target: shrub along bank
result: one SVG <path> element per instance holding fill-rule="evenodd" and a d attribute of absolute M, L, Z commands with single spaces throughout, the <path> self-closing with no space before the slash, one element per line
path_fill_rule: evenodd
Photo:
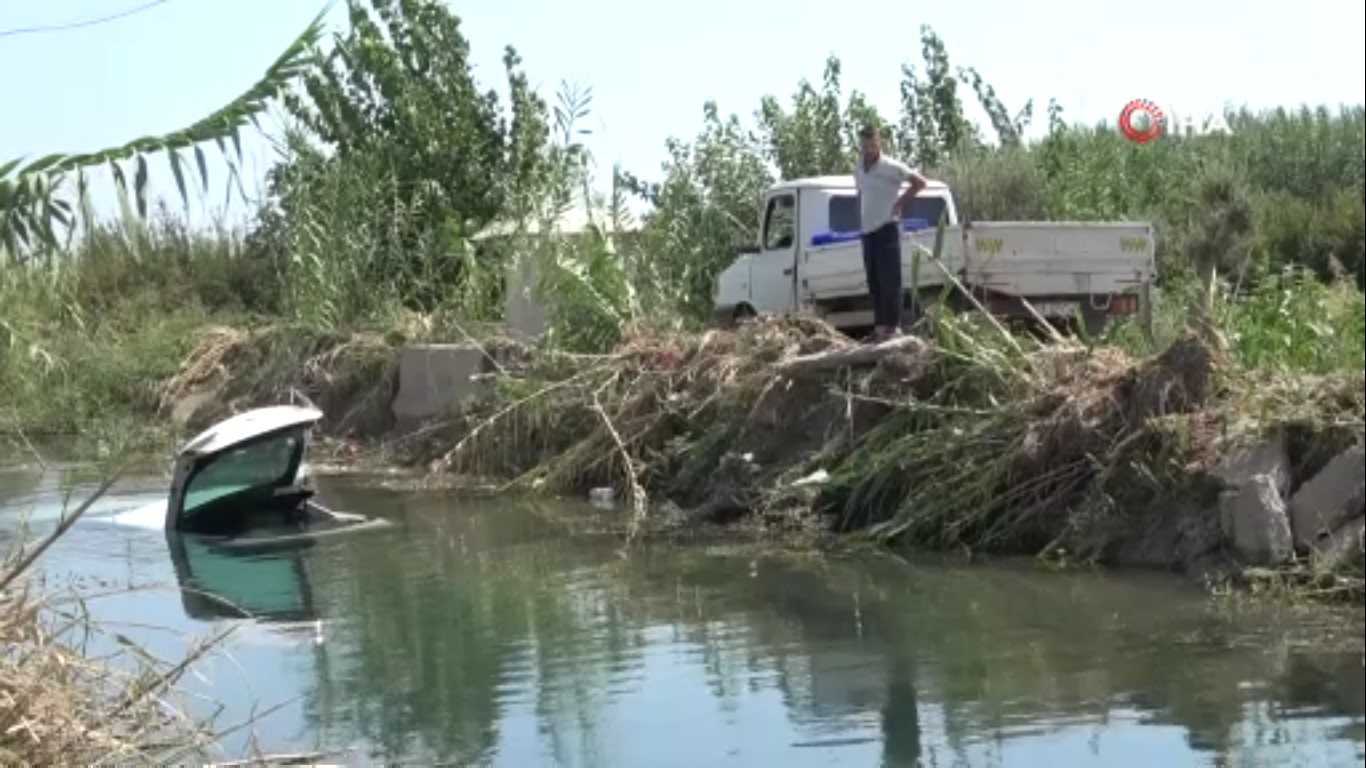
<path fill-rule="evenodd" d="M 188 421 L 193 429 L 236 409 L 303 398 L 325 409 L 327 435 L 365 440 L 391 460 L 420 464 L 452 478 L 479 478 L 513 488 L 583 497 L 593 487 L 615 487 L 634 533 L 670 535 L 723 525 L 786 536 L 857 531 L 882 541 L 912 546 L 1205 571 L 1228 561 L 1269 569 L 1334 593 L 1360 588 L 1362 460 L 1326 509 L 1304 510 L 1296 495 L 1361 440 L 1366 410 L 1366 304 L 1357 288 L 1290 274 L 1213 308 L 1222 332 L 1197 336 L 1186 331 L 1180 296 L 1159 308 L 1156 348 L 1126 325 L 1098 344 L 1010 335 L 982 316 L 936 316 L 925 334 L 876 357 L 816 320 L 765 320 L 730 330 L 638 332 L 610 352 L 588 354 L 519 346 L 427 315 L 381 332 L 322 332 L 303 325 L 262 321 L 253 327 L 193 326 L 205 318 L 185 315 L 79 342 L 95 354 L 89 367 L 107 372 L 111 409 L 159 426 Z M 394 430 L 397 349 L 413 341 L 467 342 L 482 335 L 484 349 L 499 364 L 481 395 L 458 413 L 405 434 Z M 79 404 L 90 387 L 82 378 L 52 378 L 34 401 Z M 163 343 L 166 357 L 137 375 L 118 367 Z M 1262 451 L 1250 469 L 1229 464 L 1250 447 Z"/>
<path fill-rule="evenodd" d="M 978 318 L 939 318 L 932 334 L 877 353 L 856 345 L 816 321 L 758 321 L 727 333 L 639 336 L 608 357 L 509 370 L 482 407 L 471 411 L 445 435 L 432 465 L 438 471 L 509 477 L 513 486 L 579 495 L 597 486 L 616 487 L 639 532 L 688 530 L 700 523 L 742 524 L 772 532 L 861 531 L 880 540 L 931 549 L 1031 555 L 1204 571 L 1223 562 L 1282 567 L 1335 593 L 1359 594 L 1361 569 L 1363 366 L 1316 374 L 1245 366 L 1243 350 L 1183 334 L 1157 355 L 1138 357 L 1114 348 L 1024 340 L 1006 335 Z M 1330 465 L 1346 486 L 1314 499 L 1295 496 Z M 1251 509 L 1244 491 L 1263 489 L 1261 475 L 1274 475 L 1274 497 Z M 1237 458 L 1253 447 L 1261 451 L 1256 462 Z M 1349 306 L 1360 307 L 1360 294 L 1347 293 Z"/>

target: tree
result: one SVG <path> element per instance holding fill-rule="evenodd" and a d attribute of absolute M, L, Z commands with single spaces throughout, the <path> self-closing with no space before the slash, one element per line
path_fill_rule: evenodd
<path fill-rule="evenodd" d="M 921 29 L 924 76 L 912 65 L 902 67 L 901 113 L 894 123 L 881 116 L 863 92 L 843 90 L 840 59 L 827 57 L 819 85 L 803 80 L 786 103 L 772 94 L 763 98 L 750 125 L 736 115 L 724 115 L 714 101 L 704 105 L 702 130 L 690 141 L 670 138 L 659 182 L 647 183 L 632 175 L 625 181 L 653 207 L 640 240 L 667 291 L 681 292 L 680 307 L 695 320 L 709 316 L 716 277 L 733 259 L 736 240 L 753 240 L 763 190 L 776 179 L 850 173 L 857 158 L 859 128 L 872 122 L 885 127 L 892 153 L 915 165 L 932 170 L 950 158 L 970 155 L 985 144 L 963 113 L 959 79 L 967 79 L 992 118 L 1002 145 L 1018 145 L 1030 118 L 1030 106 L 1012 116 L 974 70 L 962 69 L 956 78 L 942 41 L 928 26 Z"/>
<path fill-rule="evenodd" d="M 6 254 L 16 259 L 60 245 L 60 236 L 75 225 L 75 206 L 65 192 L 68 182 L 75 181 L 77 197 L 84 197 L 88 186 L 84 171 L 101 166 L 109 167 L 121 196 L 134 198 L 134 209 L 145 218 L 148 208 L 149 160 L 158 153 L 167 156 L 182 199 L 188 202 L 188 177 L 195 177 L 207 189 L 208 177 L 204 144 L 216 143 L 220 152 L 241 159 L 240 130 L 254 123 L 280 93 L 302 73 L 325 29 L 321 12 L 251 88 L 220 110 L 184 129 L 160 136 L 140 138 L 118 147 L 81 154 L 52 154 L 27 163 L 22 157 L 0 164 L 0 262 Z"/>
<path fill-rule="evenodd" d="M 385 258 L 371 260 L 372 279 L 395 285 L 406 303 L 428 310 L 441 300 L 444 290 L 465 278 L 468 261 L 454 257 L 465 239 L 497 221 L 517 218 L 542 199 L 548 175 L 549 108 L 532 90 L 515 49 L 506 47 L 503 58 L 509 91 L 507 109 L 494 90 L 484 90 L 474 77 L 469 42 L 462 33 L 460 19 L 438 0 L 349 0 L 349 29 L 336 35 L 331 51 L 305 76 L 303 93 L 289 95 L 285 106 L 302 127 L 305 141 L 295 142 L 272 177 L 279 202 L 276 220 L 303 227 L 310 187 L 324 182 L 322 176 L 342 175 L 386 192 L 384 198 L 364 210 L 351 211 L 350 225 L 370 225 L 384 236 L 377 246 Z"/>
<path fill-rule="evenodd" d="M 1237 176 L 1226 167 L 1209 168 L 1197 181 L 1195 186 L 1196 212 L 1183 249 L 1199 282 L 1200 290 L 1191 308 L 1191 323 L 1212 343 L 1222 349 L 1226 343 L 1217 332 L 1214 314 L 1219 284 L 1217 278 L 1219 269 L 1240 269 L 1246 261 L 1248 240 L 1254 225 L 1251 205 Z"/>

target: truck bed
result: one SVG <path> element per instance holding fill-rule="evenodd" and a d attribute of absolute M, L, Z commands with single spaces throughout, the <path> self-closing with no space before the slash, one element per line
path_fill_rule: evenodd
<path fill-rule="evenodd" d="M 802 277 L 808 300 L 820 301 L 867 294 L 867 283 L 863 265 L 861 242 L 855 241 L 807 248 L 802 257 Z M 917 244 L 929 251 L 933 250 L 936 233 L 931 230 L 902 235 L 902 266 L 907 288 L 911 286 L 914 257 Z M 958 272 L 962 267 L 962 235 L 951 228 L 946 230 L 944 248 L 941 259 L 951 272 Z M 942 272 L 922 258 L 918 276 L 920 288 L 941 286 L 944 281 Z"/>
<path fill-rule="evenodd" d="M 1153 278 L 1155 270 L 1153 229 L 1148 223 L 1073 223 L 993 222 L 946 228 L 942 261 L 951 273 L 963 275 L 965 284 L 1004 296 L 1040 300 L 1088 296 L 1108 296 L 1132 291 Z M 860 243 L 854 242 L 807 248 L 802 260 L 805 301 L 822 304 L 867 293 Z M 903 265 L 908 291 L 912 281 L 913 244 L 932 250 L 936 232 L 928 231 L 903 236 Z M 922 258 L 918 277 L 920 289 L 940 287 L 945 280 L 940 270 Z M 1051 314 L 1044 305 L 1040 307 L 1045 315 Z"/>

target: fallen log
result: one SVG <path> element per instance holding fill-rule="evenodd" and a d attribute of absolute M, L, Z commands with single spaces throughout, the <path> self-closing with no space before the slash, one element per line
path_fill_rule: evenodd
<path fill-rule="evenodd" d="M 918 337 L 904 336 L 881 343 L 844 349 L 830 350 L 797 357 L 776 364 L 776 373 L 787 376 L 798 376 L 852 367 L 872 366 L 889 354 L 919 353 L 926 350 L 926 342 Z"/>

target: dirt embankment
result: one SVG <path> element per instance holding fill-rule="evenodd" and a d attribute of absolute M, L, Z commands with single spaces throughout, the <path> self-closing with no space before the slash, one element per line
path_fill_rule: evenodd
<path fill-rule="evenodd" d="M 707 524 L 741 525 L 774 532 L 857 531 L 917 546 L 1204 570 L 1233 556 L 1244 564 L 1290 570 L 1328 589 L 1360 589 L 1364 377 L 1270 379 L 1241 373 L 1195 336 L 1184 338 L 1156 357 L 1136 360 L 1114 350 L 1019 342 L 967 321 L 946 322 L 931 341 L 912 340 L 870 352 L 816 321 L 759 321 L 731 331 L 635 339 L 612 355 L 585 357 L 498 353 L 502 373 L 490 377 L 487 393 L 464 412 L 399 440 L 407 457 L 443 473 L 498 478 L 510 486 L 577 495 L 612 486 L 642 530 L 671 531 Z M 293 374 L 216 385 L 215 402 L 268 400 L 283 380 L 327 409 L 335 434 L 372 434 L 392 426 L 385 407 L 394 390 L 391 350 L 383 340 L 350 340 L 283 356 Z M 205 371 L 211 349 L 218 370 L 239 368 L 219 339 L 186 368 Z M 171 403 L 188 391 L 189 374 L 162 391 Z M 371 361 L 371 369 L 338 362 L 352 358 Z M 237 356 L 252 347 L 237 339 Z"/>
<path fill-rule="evenodd" d="M 378 335 L 312 332 L 280 326 L 247 331 L 224 326 L 206 328 L 176 375 L 156 385 L 151 395 L 160 414 L 193 430 L 207 426 L 235 412 L 260 405 L 304 401 L 314 403 L 328 415 L 328 429 L 332 434 L 377 436 L 387 433 L 394 423 L 388 407 L 396 385 L 395 341 Z"/>

